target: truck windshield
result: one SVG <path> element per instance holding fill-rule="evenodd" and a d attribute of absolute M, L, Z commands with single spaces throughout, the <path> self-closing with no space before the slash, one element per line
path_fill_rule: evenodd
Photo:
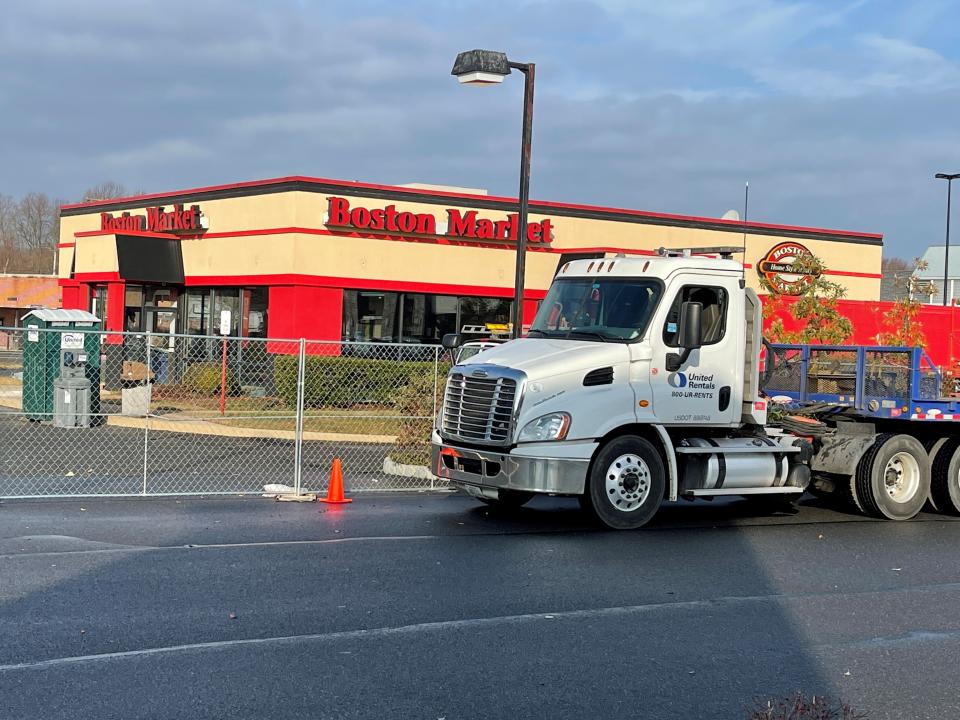
<path fill-rule="evenodd" d="M 657 280 L 595 277 L 556 280 L 551 287 L 534 320 L 529 336 L 601 341 L 632 341 L 642 336 L 659 300 L 662 286 Z"/>

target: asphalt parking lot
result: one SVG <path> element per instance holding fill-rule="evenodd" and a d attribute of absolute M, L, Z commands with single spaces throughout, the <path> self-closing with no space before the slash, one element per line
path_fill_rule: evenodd
<path fill-rule="evenodd" d="M 106 425 L 85 429 L 59 428 L 47 423 L 32 423 L 20 414 L 0 410 L 0 497 L 88 494 L 138 494 L 144 491 L 144 450 L 146 441 L 148 451 L 146 492 L 150 494 L 194 493 L 260 493 L 267 482 L 292 484 L 294 473 L 294 440 L 265 437 L 236 437 L 153 430 L 146 439 L 144 429 Z M 302 479 L 304 490 L 325 488 L 334 456 L 343 460 L 347 489 L 412 488 L 427 484 L 423 480 L 383 474 L 383 460 L 394 446 L 380 443 L 309 441 L 304 442 Z"/>
<path fill-rule="evenodd" d="M 845 698 L 874 719 L 960 717 L 956 658 L 960 649 L 960 565 L 957 560 L 960 523 L 934 514 L 901 524 L 876 522 L 806 503 L 794 513 L 764 514 L 745 500 L 666 507 L 650 529 L 620 534 L 597 529 L 568 499 L 541 498 L 519 512 L 498 512 L 459 495 L 367 495 L 341 507 L 277 503 L 254 498 L 8 501 L 0 505 L 0 715 L 5 718 L 624 718 L 741 718 L 755 698 L 778 697 L 798 689 Z"/>

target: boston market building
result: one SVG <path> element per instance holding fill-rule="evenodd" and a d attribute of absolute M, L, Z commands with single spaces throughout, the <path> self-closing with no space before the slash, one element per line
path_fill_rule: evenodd
<path fill-rule="evenodd" d="M 230 310 L 229 335 L 261 338 L 427 344 L 464 327 L 509 322 L 518 224 L 515 199 L 427 186 L 388 186 L 297 176 L 62 206 L 59 281 L 64 308 L 88 309 L 103 319 L 105 329 L 211 336 L 220 333 L 221 310 Z M 761 293 L 797 294 L 812 278 L 790 272 L 790 265 L 808 252 L 821 258 L 831 279 L 844 285 L 853 301 L 879 298 L 882 237 L 877 234 L 697 217 L 537 200 L 531 203 L 523 319 L 529 323 L 559 267 L 570 258 L 600 258 L 613 254 L 654 254 L 658 248 L 745 246 L 746 283 Z"/>

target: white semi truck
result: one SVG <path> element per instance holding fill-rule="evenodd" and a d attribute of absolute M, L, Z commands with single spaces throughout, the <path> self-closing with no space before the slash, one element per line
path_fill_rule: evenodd
<path fill-rule="evenodd" d="M 484 351 L 450 370 L 432 439 L 432 472 L 487 503 L 519 506 L 538 493 L 576 496 L 609 527 L 628 530 L 646 524 L 664 501 L 733 495 L 788 499 L 809 491 L 843 494 L 865 513 L 894 520 L 910 519 L 928 502 L 943 512 L 960 513 L 960 428 L 960 402 L 939 397 L 939 375 L 918 348 L 770 346 L 762 339 L 761 301 L 744 283 L 742 265 L 730 259 L 731 248 L 665 252 L 653 257 L 621 257 L 571 261 L 560 269 L 526 337 Z M 457 347 L 460 336 L 444 337 L 445 347 Z"/>

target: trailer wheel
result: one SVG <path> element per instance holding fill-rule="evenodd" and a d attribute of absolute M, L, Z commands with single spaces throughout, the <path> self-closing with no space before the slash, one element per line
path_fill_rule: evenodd
<path fill-rule="evenodd" d="M 533 498 L 534 493 L 507 489 L 500 489 L 498 492 L 498 498 L 479 498 L 481 502 L 494 507 L 511 508 L 520 508 Z"/>
<path fill-rule="evenodd" d="M 593 461 L 589 479 L 589 503 L 597 517 L 611 529 L 634 529 L 645 525 L 656 513 L 664 496 L 665 484 L 665 471 L 663 461 L 658 451 L 648 440 L 637 436 L 627 435 L 615 438 L 600 449 Z"/>
<path fill-rule="evenodd" d="M 895 520 L 906 520 L 912 518 L 921 510 L 930 492 L 930 465 L 927 453 L 920 442 L 907 434 L 880 434 L 874 443 L 863 456 L 858 464 L 851 488 L 858 506 L 868 515 Z"/>
<path fill-rule="evenodd" d="M 929 455 L 932 464 L 931 471 L 931 486 L 930 497 L 931 503 L 937 511 L 960 516 L 960 437 L 953 436 L 939 440 L 931 447 Z"/>

